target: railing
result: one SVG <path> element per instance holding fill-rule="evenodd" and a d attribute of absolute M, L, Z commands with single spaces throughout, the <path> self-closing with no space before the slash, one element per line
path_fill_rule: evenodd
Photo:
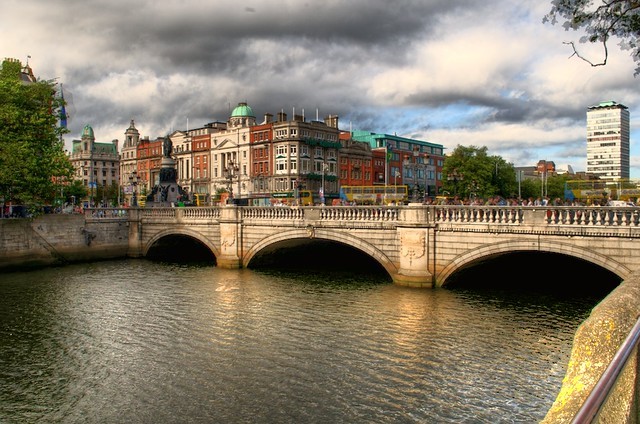
<path fill-rule="evenodd" d="M 517 225 L 521 224 L 580 227 L 605 227 L 640 228 L 640 209 L 624 207 L 562 206 L 531 207 L 525 206 L 491 206 L 438 205 L 434 206 L 349 206 L 271 207 L 239 207 L 243 219 L 268 220 L 305 220 L 311 216 L 324 221 L 382 221 L 395 222 L 400 220 L 402 208 L 427 209 L 431 212 L 424 216 L 436 223 L 479 224 L 496 224 Z M 141 217 L 171 219 L 178 217 L 190 219 L 220 219 L 221 207 L 174 207 L 172 208 L 138 208 Z M 86 208 L 83 213 L 88 220 L 126 220 L 130 210 L 126 208 Z"/>
<path fill-rule="evenodd" d="M 243 219 L 250 219 L 259 220 L 263 219 L 270 220 L 300 220 L 304 219 L 304 207 L 288 207 L 284 206 L 282 207 L 241 207 Z"/>
<path fill-rule="evenodd" d="M 524 223 L 523 217 L 526 207 L 512 206 L 467 206 L 461 205 L 455 206 L 439 205 L 435 207 L 435 222 L 476 223 Z"/>
<path fill-rule="evenodd" d="M 640 319 L 638 319 L 631 331 L 596 384 L 578 412 L 572 420 L 572 424 L 586 424 L 591 423 L 601 410 L 625 366 L 630 358 L 635 357 L 631 355 L 637 347 L 640 340 Z M 636 374 L 635 383 L 637 385 L 638 376 Z"/>
<path fill-rule="evenodd" d="M 400 207 L 396 206 L 387 206 L 383 207 L 369 206 L 357 207 L 359 206 L 338 206 L 334 207 L 320 208 L 320 216 L 322 220 L 329 220 L 334 221 L 338 220 L 343 221 L 398 221 Z"/>
<path fill-rule="evenodd" d="M 535 207 L 525 206 L 476 206 L 454 205 L 436 205 L 434 217 L 436 222 L 466 223 L 496 223 L 507 224 L 526 223 L 526 217 L 532 214 L 541 215 L 539 222 L 550 225 L 595 226 L 640 227 L 640 208 L 618 207 L 570 206 L 539 206 Z"/>

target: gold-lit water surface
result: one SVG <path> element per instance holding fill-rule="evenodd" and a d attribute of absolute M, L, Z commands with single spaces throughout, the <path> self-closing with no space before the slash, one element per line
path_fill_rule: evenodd
<path fill-rule="evenodd" d="M 0 423 L 48 422 L 75 423 L 456 423 L 534 423 L 543 418 L 560 388 L 575 331 L 597 301 L 593 300 L 476 290 L 414 289 L 395 286 L 383 278 L 244 270 L 164 264 L 143 260 L 121 260 L 1 275 L 0 283 Z"/>

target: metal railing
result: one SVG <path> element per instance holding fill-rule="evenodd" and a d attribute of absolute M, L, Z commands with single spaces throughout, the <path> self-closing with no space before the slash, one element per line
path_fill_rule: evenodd
<path fill-rule="evenodd" d="M 587 398 L 573 419 L 571 424 L 585 424 L 592 423 L 602 408 L 622 371 L 637 346 L 640 339 L 640 316 L 631 331 L 596 384 Z M 635 379 L 637 385 L 637 375 Z"/>

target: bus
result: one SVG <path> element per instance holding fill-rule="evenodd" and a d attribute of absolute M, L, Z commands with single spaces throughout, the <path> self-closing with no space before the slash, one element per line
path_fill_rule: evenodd
<path fill-rule="evenodd" d="M 570 200 L 574 199 L 591 203 L 602 203 L 609 199 L 629 201 L 635 201 L 640 198 L 640 186 L 637 181 L 627 180 L 607 181 L 609 180 L 567 180 L 565 183 L 564 197 Z"/>
<path fill-rule="evenodd" d="M 296 202 L 294 191 L 280 192 L 275 192 L 271 193 L 271 198 L 270 200 L 272 205 L 280 205 L 278 204 L 293 206 L 293 205 L 302 206 L 313 206 L 313 197 L 311 191 L 307 190 L 298 190 L 298 198 Z"/>
<path fill-rule="evenodd" d="M 207 194 L 196 193 L 194 194 L 193 195 L 193 202 L 195 206 L 206 206 L 207 204 Z"/>
<path fill-rule="evenodd" d="M 405 204 L 408 200 L 408 185 L 390 185 L 360 186 L 353 186 L 345 185 L 340 188 L 340 199 L 349 203 L 354 202 L 361 205 L 384 204 L 388 204 L 392 203 L 399 204 Z"/>

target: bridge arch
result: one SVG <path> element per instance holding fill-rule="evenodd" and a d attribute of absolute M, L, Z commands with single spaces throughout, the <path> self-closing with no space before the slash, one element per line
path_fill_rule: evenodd
<path fill-rule="evenodd" d="M 611 258 L 588 249 L 569 244 L 540 240 L 532 247 L 531 241 L 519 240 L 517 241 L 509 241 L 497 243 L 471 250 L 458 256 L 447 265 L 436 277 L 436 285 L 440 287 L 446 285 L 446 281 L 452 274 L 466 265 L 487 257 L 516 252 L 542 252 L 562 254 L 586 261 L 603 268 L 611 272 L 619 277 L 623 280 L 631 276 L 631 270 Z"/>
<path fill-rule="evenodd" d="M 294 239 L 317 239 L 337 242 L 348 246 L 358 250 L 369 256 L 379 263 L 392 278 L 398 271 L 397 267 L 385 253 L 368 242 L 345 232 L 318 228 L 311 230 L 304 228 L 297 228 L 290 230 L 281 232 L 267 237 L 254 244 L 243 256 L 243 261 L 242 266 L 246 268 L 254 256 L 263 249 L 273 244 L 283 241 Z"/>
<path fill-rule="evenodd" d="M 142 255 L 146 256 L 153 245 L 159 240 L 164 237 L 176 235 L 188 236 L 198 241 L 208 248 L 216 258 L 220 257 L 221 253 L 218 247 L 210 242 L 210 240 L 205 237 L 201 233 L 184 228 L 171 227 L 173 228 L 161 231 L 153 235 L 144 245 L 142 251 Z"/>

